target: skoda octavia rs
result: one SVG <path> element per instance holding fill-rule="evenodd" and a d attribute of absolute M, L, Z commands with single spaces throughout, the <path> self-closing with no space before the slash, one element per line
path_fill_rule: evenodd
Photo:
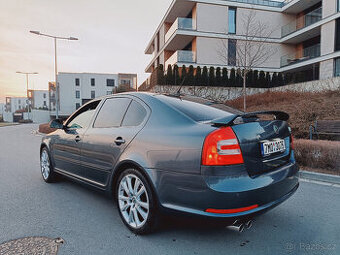
<path fill-rule="evenodd" d="M 226 221 L 243 223 L 283 202 L 297 190 L 299 184 L 297 175 L 298 169 L 294 157 L 294 150 L 291 131 L 287 123 L 289 116 L 283 112 L 266 112 L 244 113 L 218 103 L 194 97 L 132 92 L 108 96 L 90 101 L 79 109 L 64 122 L 57 120 L 52 121 L 50 125 L 57 130 L 43 137 L 40 150 L 42 178 L 47 182 L 53 182 L 59 174 L 97 188 L 113 195 L 123 222 L 133 233 L 144 234 L 153 230 L 161 213 L 177 212 L 210 218 L 224 219 Z"/>

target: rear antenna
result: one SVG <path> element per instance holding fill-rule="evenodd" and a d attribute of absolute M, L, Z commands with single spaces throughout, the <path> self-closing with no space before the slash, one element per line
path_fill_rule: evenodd
<path fill-rule="evenodd" d="M 183 80 L 181 83 L 179 88 L 176 93 L 176 96 L 180 97 L 181 93 L 180 93 L 186 78 L 185 76 Z"/>

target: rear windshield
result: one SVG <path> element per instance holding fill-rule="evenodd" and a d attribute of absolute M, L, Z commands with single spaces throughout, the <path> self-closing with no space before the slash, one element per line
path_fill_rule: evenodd
<path fill-rule="evenodd" d="M 194 102 L 191 100 L 182 99 L 174 97 L 161 95 L 163 96 L 159 96 L 161 100 L 179 111 L 183 113 L 195 121 L 200 122 L 209 121 L 215 119 L 229 116 L 233 114 L 233 113 L 229 111 L 223 110 L 223 104 L 215 104 L 207 100 L 202 100 L 202 103 Z"/>

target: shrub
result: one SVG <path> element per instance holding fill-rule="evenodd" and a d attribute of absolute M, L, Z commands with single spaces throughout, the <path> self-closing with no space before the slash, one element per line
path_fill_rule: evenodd
<path fill-rule="evenodd" d="M 186 85 L 187 83 L 187 69 L 185 65 L 183 65 L 181 69 L 180 85 Z"/>
<path fill-rule="evenodd" d="M 166 80 L 166 84 L 169 85 L 173 85 L 174 83 L 174 79 L 172 70 L 172 66 L 169 64 L 167 69 Z"/>
<path fill-rule="evenodd" d="M 200 66 L 199 65 L 196 69 L 195 81 L 195 85 L 197 86 L 201 86 L 202 84 L 202 71 Z"/>
<path fill-rule="evenodd" d="M 271 85 L 271 87 L 277 87 L 278 85 L 278 79 L 277 74 L 275 71 L 272 76 Z"/>
<path fill-rule="evenodd" d="M 228 76 L 228 70 L 227 68 L 224 68 L 223 67 L 222 72 L 221 86 L 228 86 L 229 79 Z"/>
<path fill-rule="evenodd" d="M 340 175 L 340 142 L 332 141 L 323 141 L 319 140 L 315 141 L 310 140 L 296 139 L 294 144 L 295 146 L 295 154 L 298 164 L 302 167 L 318 169 L 327 170 L 333 173 Z"/>
<path fill-rule="evenodd" d="M 216 72 L 215 85 L 218 86 L 222 86 L 222 79 L 221 68 L 219 67 L 216 68 Z"/>
<path fill-rule="evenodd" d="M 174 65 L 173 72 L 173 84 L 176 85 L 180 84 L 180 80 L 179 69 L 177 65 Z"/>
<path fill-rule="evenodd" d="M 284 81 L 283 74 L 281 73 L 279 73 L 278 76 L 277 80 L 278 78 L 278 86 L 283 86 L 284 85 Z"/>
<path fill-rule="evenodd" d="M 194 83 L 194 67 L 191 65 L 190 65 L 188 70 L 187 77 L 185 84 L 189 85 L 190 86 L 196 85 Z"/>
<path fill-rule="evenodd" d="M 157 69 L 157 84 L 159 85 L 163 85 L 165 84 L 164 69 L 163 65 L 161 63 Z"/>
<path fill-rule="evenodd" d="M 266 80 L 265 73 L 264 71 L 260 71 L 259 76 L 259 81 L 258 79 L 259 87 L 264 88 L 268 87 L 266 85 Z"/>
<path fill-rule="evenodd" d="M 202 85 L 204 86 L 208 86 L 209 81 L 208 74 L 208 69 L 205 65 L 203 68 L 202 75 Z"/>
<path fill-rule="evenodd" d="M 265 80 L 266 78 L 265 86 L 266 88 L 270 88 L 271 84 L 271 76 L 269 72 L 266 72 L 266 76 Z"/>
<path fill-rule="evenodd" d="M 253 87 L 255 86 L 254 81 L 253 70 L 249 70 L 246 76 L 246 80 L 247 78 L 246 83 L 247 87 Z"/>
<path fill-rule="evenodd" d="M 243 83 L 242 72 L 240 69 L 237 69 L 236 76 L 236 86 L 239 87 L 243 87 Z"/>
<path fill-rule="evenodd" d="M 214 67 L 210 67 L 209 70 L 209 86 L 215 86 L 215 69 Z"/>
<path fill-rule="evenodd" d="M 229 84 L 231 87 L 235 87 L 236 85 L 236 72 L 234 68 L 232 68 L 231 71 L 229 80 Z"/>

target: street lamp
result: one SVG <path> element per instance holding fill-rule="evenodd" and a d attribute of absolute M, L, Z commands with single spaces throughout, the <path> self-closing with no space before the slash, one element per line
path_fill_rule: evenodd
<path fill-rule="evenodd" d="M 15 72 L 18 74 L 22 74 L 26 75 L 26 88 L 27 92 L 28 106 L 28 119 L 30 119 L 29 112 L 30 114 L 30 110 L 29 95 L 28 91 L 29 81 L 29 75 L 36 75 L 39 73 L 37 72 L 24 72 L 19 71 Z"/>
<path fill-rule="evenodd" d="M 31 31 L 29 32 L 38 35 L 47 37 L 52 38 L 54 39 L 55 57 L 55 74 L 56 92 L 56 117 L 58 120 L 59 116 L 59 87 L 57 77 L 57 40 L 69 40 L 74 41 L 78 40 L 78 38 L 72 37 L 62 37 L 45 34 L 41 33 L 38 31 Z"/>

